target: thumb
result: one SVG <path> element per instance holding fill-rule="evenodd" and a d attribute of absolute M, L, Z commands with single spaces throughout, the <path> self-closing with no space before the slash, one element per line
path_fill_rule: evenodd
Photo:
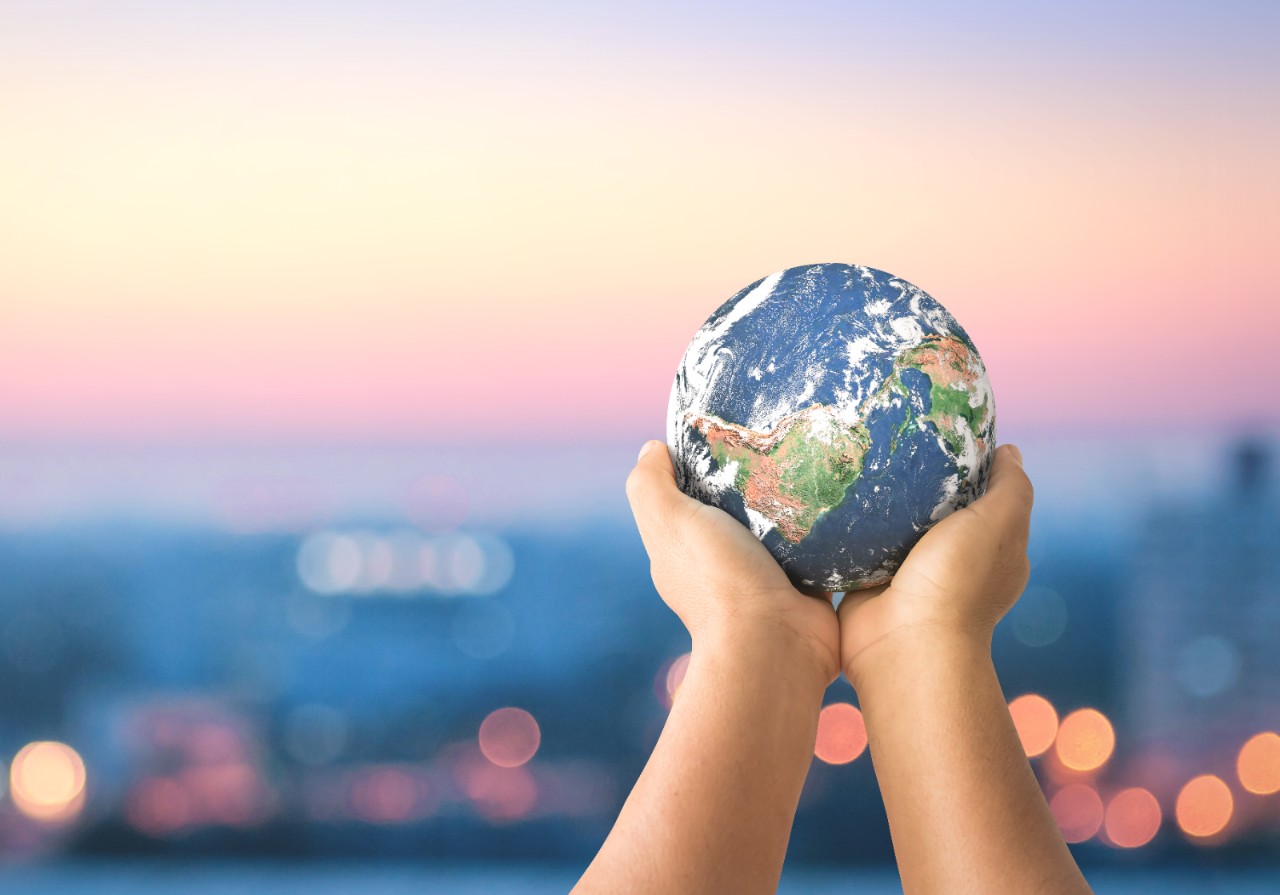
<path fill-rule="evenodd" d="M 1034 497 L 1034 490 L 1031 482 L 1023 467 L 1021 451 L 1014 445 L 1006 443 L 995 451 L 987 487 L 985 494 L 969 506 L 980 515 L 988 517 L 1002 529 L 1012 529 L 1025 533 L 1028 529 Z"/>
<path fill-rule="evenodd" d="M 626 482 L 626 493 L 643 540 L 648 548 L 654 539 L 664 537 L 695 501 L 681 492 L 676 483 L 674 468 L 666 445 L 660 441 L 653 440 L 645 443 Z"/>

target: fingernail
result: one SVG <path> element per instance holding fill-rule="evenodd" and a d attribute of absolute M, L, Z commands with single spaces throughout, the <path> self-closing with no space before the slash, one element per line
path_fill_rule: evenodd
<path fill-rule="evenodd" d="M 637 462 L 644 458 L 648 452 L 650 452 L 658 443 L 657 441 L 651 440 L 645 443 L 641 448 L 637 457 Z"/>
<path fill-rule="evenodd" d="M 1012 454 L 1019 465 L 1023 465 L 1023 458 L 1020 450 L 1015 444 L 1008 444 L 1007 447 Z"/>

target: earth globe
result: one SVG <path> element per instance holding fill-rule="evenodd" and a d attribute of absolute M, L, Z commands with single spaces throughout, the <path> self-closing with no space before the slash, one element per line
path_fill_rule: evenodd
<path fill-rule="evenodd" d="M 680 488 L 687 494 L 727 512 L 751 529 L 800 589 L 844 592 L 886 583 L 927 529 L 984 492 L 995 443 L 995 405 L 985 365 L 971 339 L 944 306 L 908 281 L 870 267 L 831 263 L 789 268 L 748 285 L 718 308 L 693 337 L 678 367 L 669 401 L 667 439 Z"/>

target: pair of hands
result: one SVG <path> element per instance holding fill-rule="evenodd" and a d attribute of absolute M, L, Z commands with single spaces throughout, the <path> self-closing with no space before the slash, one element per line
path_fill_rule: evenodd
<path fill-rule="evenodd" d="M 1026 549 L 1033 492 L 1017 448 L 1006 444 L 995 451 L 986 494 L 933 526 L 911 551 L 889 584 L 848 593 L 835 610 L 829 593 L 819 598 L 798 592 L 761 541 L 729 514 L 685 495 L 677 487 L 669 453 L 662 441 L 646 442 L 627 482 L 627 495 L 651 563 L 651 573 L 658 592 L 689 630 L 696 650 L 700 641 L 731 644 L 774 640 L 826 686 L 843 670 L 854 687 L 875 663 L 877 646 L 906 632 L 926 630 L 941 637 L 989 644 L 994 626 L 1015 602 L 1030 575 Z"/>
<path fill-rule="evenodd" d="M 689 669 L 655 749 L 603 847 L 580 883 L 579 893 L 776 892 L 799 797 L 809 768 L 825 689 L 842 669 L 858 693 L 905 892 L 914 895 L 1041 892 L 1082 895 L 1091 891 L 1065 844 L 1019 740 L 990 656 L 992 629 L 1018 597 L 1030 573 L 1025 551 L 1033 493 L 1016 447 L 996 450 L 986 494 L 937 523 L 916 544 L 889 584 L 846 594 L 836 610 L 830 600 L 800 593 L 756 536 L 729 515 L 680 493 L 666 446 L 650 441 L 627 482 L 627 490 L 659 593 L 685 624 L 694 640 Z"/>

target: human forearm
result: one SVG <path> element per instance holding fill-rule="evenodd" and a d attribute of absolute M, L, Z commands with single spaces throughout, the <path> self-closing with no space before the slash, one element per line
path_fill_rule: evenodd
<path fill-rule="evenodd" d="M 901 630 L 869 647 L 850 670 L 867 724 L 871 755 L 884 799 L 906 895 L 941 893 L 1082 893 L 1090 891 L 1061 837 L 1021 747 L 991 661 L 988 638 L 979 633 L 960 634 L 934 625 Z"/>
<path fill-rule="evenodd" d="M 689 667 L 661 737 L 608 838 L 574 892 L 683 893 L 722 892 L 775 892 L 798 799 L 811 758 L 822 694 L 828 681 L 820 670 L 803 661 L 774 630 L 728 634 L 695 644 Z"/>

